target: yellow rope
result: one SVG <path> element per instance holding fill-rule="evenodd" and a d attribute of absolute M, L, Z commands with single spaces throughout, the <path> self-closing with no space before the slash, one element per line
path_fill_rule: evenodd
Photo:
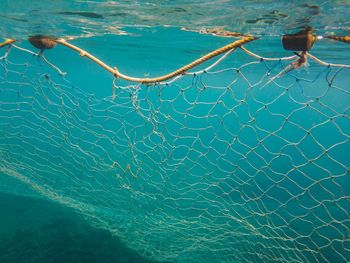
<path fill-rule="evenodd" d="M 350 43 L 350 36 L 325 36 L 325 38 L 331 39 L 347 43 Z"/>
<path fill-rule="evenodd" d="M 0 43 L 0 48 L 13 43 L 17 40 L 14 39 L 6 39 L 4 42 Z"/>
<path fill-rule="evenodd" d="M 208 54 L 168 74 L 161 76 L 153 78 L 141 78 L 131 77 L 123 74 L 119 72 L 117 68 L 113 68 L 108 65 L 94 56 L 82 49 L 68 42 L 63 39 L 58 39 L 54 41 L 69 48 L 80 53 L 81 56 L 85 56 L 113 74 L 115 77 L 123 79 L 128 81 L 142 83 L 147 84 L 161 82 L 182 74 L 196 66 L 203 63 L 208 60 L 223 53 L 241 46 L 258 38 L 249 36 L 236 41 L 231 43 Z"/>

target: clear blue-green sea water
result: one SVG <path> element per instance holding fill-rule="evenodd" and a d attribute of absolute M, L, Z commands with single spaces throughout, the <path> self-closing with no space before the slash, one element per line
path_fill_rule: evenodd
<path fill-rule="evenodd" d="M 290 73 L 273 87 L 248 88 L 247 79 L 254 84 L 268 72 L 273 76 L 289 64 L 278 61 L 249 65 L 241 70 L 245 78 L 239 76 L 236 69 L 255 60 L 239 50 L 219 65 L 217 71 L 235 68 L 234 73 L 223 71 L 211 78 L 186 77 L 160 93 L 158 86 L 143 86 L 137 94 L 141 110 L 129 102 L 133 93 L 123 88 L 129 84 L 118 79 L 117 100 L 111 102 L 113 76 L 106 71 L 70 50 L 60 45 L 44 52 L 46 58 L 68 74 L 63 77 L 42 61 L 18 50 L 11 50 L 9 59 L 13 64 L 1 63 L 0 103 L 0 262 L 290 262 L 350 262 L 350 223 L 349 134 L 350 84 L 349 70 L 323 67 L 312 61 L 308 67 Z M 311 26 L 315 28 L 317 35 L 349 35 L 350 1 L 77 1 L 5 1 L 0 2 L 0 39 L 16 38 L 20 47 L 36 51 L 26 40 L 29 35 L 43 34 L 65 38 L 130 76 L 147 77 L 165 74 L 211 51 L 230 43 L 232 39 L 197 33 L 208 28 L 217 28 L 254 35 L 261 39 L 247 45 L 250 50 L 266 57 L 282 57 L 294 55 L 281 47 L 281 36 Z M 316 43 L 311 53 L 324 61 L 350 65 L 349 44 L 322 39 Z M 238 75 L 231 97 L 219 89 L 197 95 L 202 81 L 209 87 L 230 87 L 233 73 Z M 193 107 L 193 101 L 212 102 L 218 100 L 227 107 Z M 207 119 L 184 117 L 185 113 L 191 116 L 214 116 Z M 260 110 L 261 101 L 268 103 L 269 110 Z M 117 161 L 122 168 L 112 171 L 113 161 Z M 278 136 L 265 138 L 266 130 Z M 285 94 L 278 85 L 291 88 Z M 283 121 L 291 113 L 290 120 L 295 126 Z M 177 121 L 167 122 L 166 114 Z M 238 145 L 233 142 L 236 134 L 240 141 Z M 302 139 L 309 130 L 313 136 Z M 18 67 L 20 74 L 10 72 Z M 255 147 L 256 153 L 248 151 Z M 149 157 L 141 156 L 145 151 Z"/>

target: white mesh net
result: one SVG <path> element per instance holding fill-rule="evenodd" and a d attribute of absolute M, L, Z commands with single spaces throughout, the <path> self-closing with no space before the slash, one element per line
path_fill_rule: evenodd
<path fill-rule="evenodd" d="M 85 215 L 91 223 L 115 233 L 128 246 L 149 258 L 161 261 L 184 262 L 317 262 L 350 262 L 350 180 L 349 175 L 350 123 L 349 68 L 324 66 L 311 62 L 309 70 L 291 71 L 271 81 L 271 77 L 283 70 L 289 62 L 252 59 L 243 65 L 235 58 L 237 51 L 207 70 L 185 74 L 170 82 L 151 86 L 139 85 L 116 80 L 114 84 L 114 96 L 103 99 L 87 94 L 32 55 L 14 47 L 1 49 L 0 70 L 0 171 L 29 185 L 42 195 L 75 208 Z"/>

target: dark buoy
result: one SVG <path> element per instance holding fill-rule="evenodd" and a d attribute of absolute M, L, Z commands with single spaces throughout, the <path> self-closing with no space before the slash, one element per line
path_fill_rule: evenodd
<path fill-rule="evenodd" d="M 56 44 L 55 39 L 56 41 L 56 38 L 51 36 L 40 35 L 36 35 L 34 36 L 30 36 L 28 39 L 29 42 L 35 47 L 41 50 L 50 49 L 52 49 Z"/>
<path fill-rule="evenodd" d="M 307 51 L 311 49 L 313 45 L 316 40 L 316 36 L 313 34 L 313 30 L 311 27 L 307 27 L 307 28 L 297 33 L 293 34 L 287 34 L 282 36 L 282 40 L 283 48 L 287 50 L 298 51 Z"/>

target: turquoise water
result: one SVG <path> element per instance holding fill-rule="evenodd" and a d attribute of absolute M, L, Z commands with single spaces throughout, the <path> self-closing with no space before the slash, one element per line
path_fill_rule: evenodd
<path fill-rule="evenodd" d="M 41 59 L 14 47 L 6 54 L 6 46 L 0 49 L 0 228 L 0 262 L 346 262 L 350 261 L 350 206 L 349 149 L 350 128 L 349 67 L 323 66 L 308 58 L 308 66 L 290 72 L 270 82 L 271 78 L 289 66 L 289 61 L 268 61 L 255 59 L 238 49 L 211 69 L 184 76 L 172 82 L 148 86 L 117 79 L 114 88 L 111 74 L 65 47 L 59 45 L 44 52 L 45 57 L 67 74 L 62 76 Z M 240 1 L 155 1 L 53 1 L 44 4 L 40 1 L 1 1 L 0 6 L 0 31 L 3 38 L 18 38 L 17 46 L 37 52 L 26 39 L 29 34 L 46 34 L 62 37 L 96 56 L 125 74 L 138 77 L 152 77 L 165 74 L 235 40 L 197 32 L 216 27 L 258 36 L 258 40 L 246 45 L 248 49 L 264 57 L 286 57 L 294 54 L 282 49 L 280 37 L 285 33 L 295 32 L 308 25 L 315 27 L 317 35 L 347 35 L 349 28 L 348 14 L 350 10 L 349 1 Z M 310 53 L 327 63 L 350 64 L 349 44 L 323 39 L 316 42 Z M 199 71 L 211 65 L 215 59 L 189 71 Z"/>
<path fill-rule="evenodd" d="M 11 0 L 4 0 L 1 4 L 1 31 L 14 37 L 20 37 L 24 34 L 43 33 L 49 32 L 55 35 L 81 35 L 102 35 L 106 33 L 119 33 L 119 29 L 125 31 L 124 26 L 142 25 L 147 26 L 161 26 L 166 25 L 196 29 L 203 27 L 222 26 L 228 30 L 261 35 L 270 35 L 279 36 L 282 32 L 309 25 L 317 28 L 322 34 L 326 32 L 345 33 L 349 26 L 347 17 L 349 8 L 349 2 L 345 0 L 327 1 L 274 1 L 268 0 L 258 1 L 250 0 L 241 2 L 226 0 L 202 1 L 198 0 L 156 1 L 53 1 L 44 4 L 40 1 L 32 1 L 29 5 L 26 0 L 19 0 L 15 6 Z M 15 27 L 11 26 L 15 23 Z"/>

